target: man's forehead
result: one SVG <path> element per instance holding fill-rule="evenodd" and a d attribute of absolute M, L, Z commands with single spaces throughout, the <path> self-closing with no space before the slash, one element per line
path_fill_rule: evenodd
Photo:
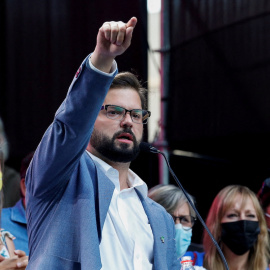
<path fill-rule="evenodd" d="M 136 108 L 141 108 L 142 106 L 140 97 L 138 93 L 135 89 L 131 88 L 114 88 L 109 90 L 105 98 L 104 104 L 116 105 L 124 107 L 129 106 Z"/>
<path fill-rule="evenodd" d="M 134 92 L 138 94 L 137 90 L 131 87 L 112 87 L 114 88 L 109 88 L 108 94 L 111 92 L 116 92 L 114 93 L 121 92 L 126 92 L 124 91 L 130 92 L 128 91 Z"/>

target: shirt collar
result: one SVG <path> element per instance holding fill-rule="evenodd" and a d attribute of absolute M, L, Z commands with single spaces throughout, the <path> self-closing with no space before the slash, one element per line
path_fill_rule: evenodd
<path fill-rule="evenodd" d="M 13 221 L 25 224 L 27 224 L 25 212 L 22 199 L 20 199 L 11 209 L 11 220 L 13 220 Z"/>
<path fill-rule="evenodd" d="M 128 180 L 131 188 L 136 188 L 143 196 L 145 198 L 147 197 L 148 191 L 147 185 L 145 183 L 139 176 L 130 169 L 129 168 L 128 176 Z M 98 167 L 102 169 L 106 176 L 113 182 L 115 186 L 119 186 L 119 182 L 117 184 L 113 181 L 113 176 L 112 178 L 110 172 L 115 171 L 119 172 L 116 170 L 111 166 L 107 163 L 86 150 L 86 151 L 91 158 L 92 158 L 94 162 Z M 118 176 L 118 181 L 119 181 L 119 177 Z"/>

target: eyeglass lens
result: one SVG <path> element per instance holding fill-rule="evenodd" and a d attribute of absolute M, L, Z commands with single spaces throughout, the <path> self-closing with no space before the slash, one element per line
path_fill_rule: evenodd
<path fill-rule="evenodd" d="M 116 120 L 122 120 L 126 112 L 130 112 L 130 116 L 131 116 L 133 122 L 138 123 L 146 123 L 147 119 L 149 116 L 148 112 L 144 110 L 139 109 L 127 110 L 126 109 L 119 106 L 110 105 L 106 107 L 107 115 L 108 118 Z"/>
<path fill-rule="evenodd" d="M 192 227 L 194 225 L 195 219 L 193 216 L 178 216 L 180 217 L 173 216 L 174 221 L 176 222 L 177 218 L 183 226 Z"/>

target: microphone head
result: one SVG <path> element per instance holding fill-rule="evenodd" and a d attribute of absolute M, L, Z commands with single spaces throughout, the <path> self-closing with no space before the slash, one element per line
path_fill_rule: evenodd
<path fill-rule="evenodd" d="M 160 151 L 156 148 L 150 145 L 149 143 L 145 142 L 141 142 L 140 145 L 140 150 L 144 152 L 159 153 Z"/>
<path fill-rule="evenodd" d="M 143 152 L 150 152 L 150 149 L 151 145 L 146 142 L 141 142 L 140 145 L 140 150 Z"/>

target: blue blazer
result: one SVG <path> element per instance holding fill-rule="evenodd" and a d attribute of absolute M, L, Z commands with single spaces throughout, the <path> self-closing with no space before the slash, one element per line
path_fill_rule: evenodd
<path fill-rule="evenodd" d="M 102 235 L 102 230 L 114 189 L 114 185 L 94 163 L 85 150 L 89 142 L 95 121 L 113 78 L 99 73 L 90 68 L 86 59 L 79 69 L 70 87 L 66 98 L 56 113 L 54 120 L 45 133 L 36 151 L 26 175 L 27 198 L 27 217 L 30 255 L 27 269 L 34 270 L 51 270 L 78 270 L 102 269 L 99 247 Z M 174 235 L 174 224 L 172 219 L 165 209 L 148 198 L 144 199 L 141 194 L 137 191 L 149 220 L 154 237 L 154 270 L 179 269 L 180 265 L 177 260 Z"/>

